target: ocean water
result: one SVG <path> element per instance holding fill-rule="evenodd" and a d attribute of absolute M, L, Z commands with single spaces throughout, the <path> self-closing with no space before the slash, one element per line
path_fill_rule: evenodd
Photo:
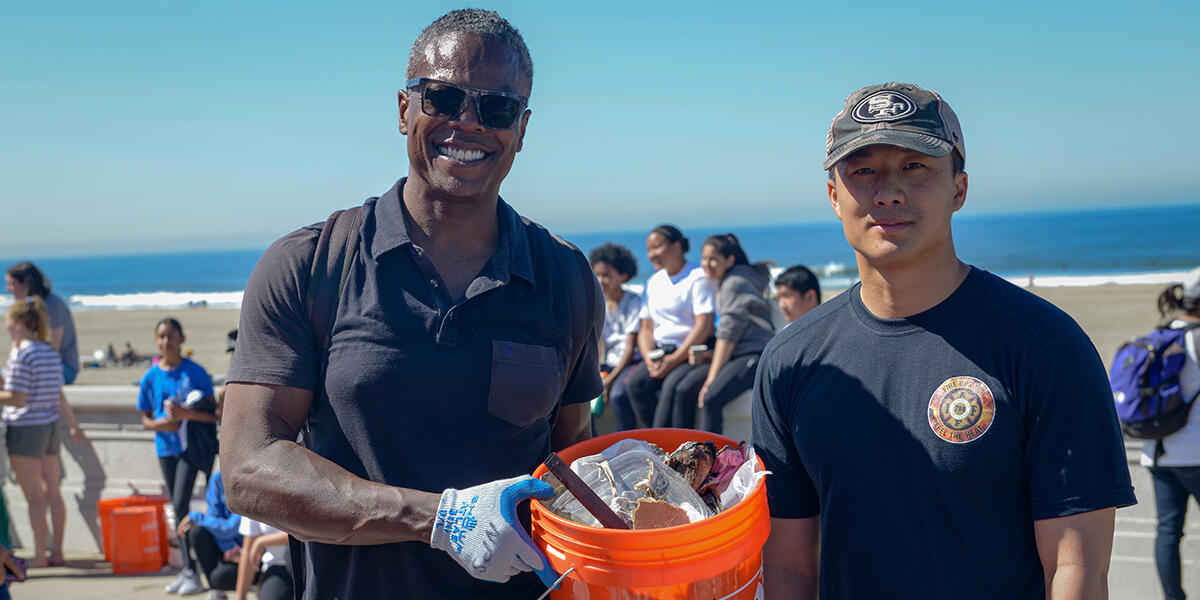
<path fill-rule="evenodd" d="M 1032 276 L 1039 286 L 1115 283 L 1165 283 L 1179 280 L 1184 272 L 1200 264 L 1200 205 L 986 216 L 959 215 L 954 218 L 955 244 L 962 260 L 1024 285 Z M 0 263 L 6 265 L 21 259 L 34 260 L 52 280 L 54 291 L 70 301 L 74 309 L 176 307 L 202 303 L 213 307 L 235 307 L 240 304 L 243 286 L 264 248 L 166 254 L 150 254 L 64 258 L 13 257 Z M 753 261 L 772 260 L 782 268 L 799 262 L 813 269 L 828 289 L 844 287 L 858 278 L 854 258 L 837 221 L 817 223 L 739 227 L 733 229 Z M 642 230 L 584 233 L 563 236 L 586 252 L 607 241 L 628 246 L 639 260 L 639 273 L 631 283 L 640 284 L 653 271 L 645 256 L 645 235 L 654 223 Z M 693 246 L 688 258 L 699 261 L 699 247 L 705 237 L 728 229 L 698 228 L 685 231 Z M 0 294 L 0 306 L 8 303 L 11 297 Z"/>

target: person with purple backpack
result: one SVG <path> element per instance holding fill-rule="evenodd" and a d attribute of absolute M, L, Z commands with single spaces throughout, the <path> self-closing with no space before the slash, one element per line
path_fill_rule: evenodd
<path fill-rule="evenodd" d="M 1200 412 L 1191 411 L 1187 416 L 1185 424 L 1177 431 L 1158 440 L 1146 440 L 1140 464 L 1149 468 L 1153 482 L 1158 523 L 1155 547 L 1155 561 L 1165 600 L 1185 599 L 1181 583 L 1181 566 L 1180 547 L 1189 498 L 1193 497 L 1200 501 Z M 1163 319 L 1176 314 L 1164 327 L 1170 330 L 1184 330 L 1183 343 L 1186 359 L 1178 375 L 1179 393 L 1185 402 L 1194 402 L 1200 391 L 1200 351 L 1200 267 L 1188 272 L 1183 283 L 1170 285 L 1158 297 L 1158 307 Z"/>

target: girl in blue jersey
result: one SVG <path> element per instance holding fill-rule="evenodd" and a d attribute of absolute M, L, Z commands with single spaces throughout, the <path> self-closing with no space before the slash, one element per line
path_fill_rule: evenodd
<path fill-rule="evenodd" d="M 141 380 L 137 409 L 142 412 L 142 423 L 146 429 L 154 431 L 157 454 L 174 511 L 179 519 L 188 514 L 193 490 L 198 473 L 205 472 L 206 483 L 216 454 L 215 416 L 215 401 L 210 377 L 204 368 L 182 355 L 181 346 L 185 339 L 181 325 L 175 318 L 165 318 L 155 326 L 155 344 L 162 354 L 158 363 L 150 368 Z M 202 591 L 203 587 L 196 572 L 186 536 L 178 537 L 183 568 L 175 580 L 167 586 L 167 591 L 188 594 Z"/>

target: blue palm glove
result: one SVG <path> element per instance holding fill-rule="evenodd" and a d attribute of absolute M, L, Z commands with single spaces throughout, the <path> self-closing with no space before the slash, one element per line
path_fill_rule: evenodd
<path fill-rule="evenodd" d="M 515 507 L 518 503 L 528 498 L 550 499 L 554 496 L 553 486 L 542 481 L 526 475 L 479 485 L 461 490 L 447 489 L 442 494 L 430 542 L 431 546 L 446 552 L 475 578 L 496 582 L 504 582 L 517 573 L 533 570 L 549 585 L 558 577 L 517 520 Z"/>

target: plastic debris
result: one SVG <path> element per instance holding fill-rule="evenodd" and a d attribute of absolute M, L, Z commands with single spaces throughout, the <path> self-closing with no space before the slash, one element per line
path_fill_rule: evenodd
<path fill-rule="evenodd" d="M 758 470 L 752 449 L 745 444 L 724 447 L 719 453 L 711 442 L 686 442 L 669 455 L 656 445 L 640 440 L 624 439 L 597 454 L 580 458 L 571 463 L 570 469 L 632 529 L 665 527 L 693 522 L 709 517 L 740 502 L 767 472 Z M 599 527 L 600 523 L 552 474 L 548 473 L 542 478 L 556 487 L 556 497 L 542 502 L 543 506 L 558 515 L 579 523 Z"/>

